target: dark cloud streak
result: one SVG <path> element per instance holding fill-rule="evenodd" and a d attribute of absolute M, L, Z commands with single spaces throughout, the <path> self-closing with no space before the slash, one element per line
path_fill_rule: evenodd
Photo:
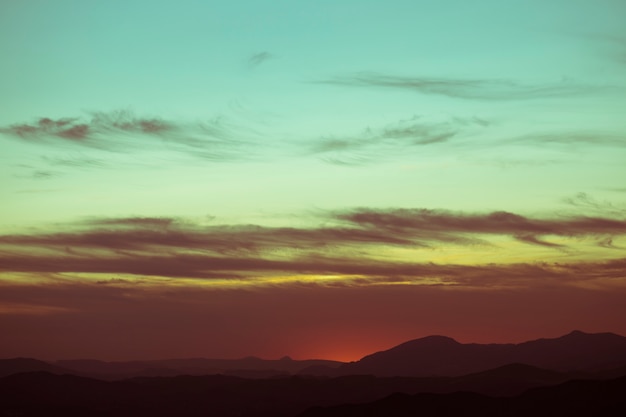
<path fill-rule="evenodd" d="M 551 242 L 548 237 L 574 238 L 589 237 L 596 240 L 599 247 L 614 249 L 613 238 L 626 235 L 626 220 L 600 217 L 577 217 L 531 218 L 503 211 L 484 214 L 472 214 L 422 209 L 396 209 L 386 210 L 357 209 L 327 213 L 324 220 L 331 225 L 314 228 L 267 227 L 252 225 L 201 225 L 179 219 L 164 217 L 101 219 L 91 219 L 65 226 L 71 231 L 0 236 L 0 271 L 44 274 L 73 273 L 125 274 L 206 279 L 218 278 L 249 279 L 270 274 L 339 274 L 357 276 L 366 281 L 389 282 L 436 278 L 440 281 L 438 285 L 480 282 L 484 285 L 498 284 L 498 274 L 520 281 L 532 277 L 559 277 L 573 272 L 587 276 L 622 277 L 625 259 L 585 266 L 584 263 L 564 265 L 533 264 L 468 266 L 460 265 L 440 265 L 394 260 L 382 260 L 372 255 L 378 247 L 435 248 L 442 242 L 459 245 L 490 244 L 484 240 L 485 235 L 507 236 L 530 245 L 562 250 L 567 247 L 562 243 Z"/>
<path fill-rule="evenodd" d="M 417 116 L 378 128 L 369 127 L 360 133 L 351 137 L 327 137 L 314 142 L 310 149 L 311 154 L 318 155 L 324 160 L 335 164 L 350 165 L 358 165 L 383 160 L 388 157 L 408 152 L 413 148 L 421 148 L 448 142 L 465 130 L 478 125 L 484 127 L 486 122 L 479 119 L 454 119 L 436 122 L 426 120 Z"/>
<path fill-rule="evenodd" d="M 346 211 L 327 213 L 325 217 L 332 225 L 311 228 L 271 227 L 252 225 L 201 225 L 179 219 L 166 217 L 142 218 L 91 219 L 68 225 L 69 231 L 47 233 L 0 236 L 0 245 L 20 247 L 63 248 L 69 247 L 112 250 L 150 251 L 157 250 L 188 250 L 226 254 L 264 253 L 270 251 L 315 250 L 348 247 L 352 245 L 389 245 L 415 247 L 431 247 L 437 242 L 450 242 L 463 245 L 483 243 L 483 235 L 498 235 L 507 236 L 534 245 L 557 247 L 562 246 L 542 239 L 553 235 L 564 238 L 588 236 L 604 240 L 615 236 L 626 235 L 626 220 L 618 218 L 575 216 L 537 219 L 502 211 L 483 214 L 471 214 L 429 209 L 393 209 L 387 210 L 355 209 Z"/>
<path fill-rule="evenodd" d="M 489 264 L 474 266 L 451 264 L 415 263 L 400 263 L 370 260 L 359 258 L 305 257 L 288 260 L 272 260 L 259 258 L 221 257 L 200 255 L 146 256 L 114 257 L 110 258 L 82 257 L 65 258 L 49 256 L 34 256 L 2 255 L 1 272 L 48 274 L 66 273 L 122 274 L 176 278 L 213 279 L 229 279 L 254 283 L 260 278 L 274 274 L 307 275 L 334 275 L 361 276 L 355 280 L 336 281 L 327 285 L 377 284 L 421 282 L 425 285 L 446 286 L 474 286 L 484 288 L 494 287 L 547 286 L 575 283 L 598 279 L 624 279 L 623 272 L 626 267 L 626 258 L 604 262 L 503 264 Z"/>
<path fill-rule="evenodd" d="M 201 158 L 218 161 L 247 158 L 253 153 L 251 143 L 247 140 L 248 132 L 220 117 L 197 123 L 186 123 L 170 121 L 159 118 L 148 118 L 136 117 L 131 111 L 114 111 L 112 112 L 93 112 L 87 119 L 71 118 L 54 119 L 43 117 L 32 123 L 17 124 L 0 128 L 0 132 L 26 141 L 54 144 L 76 145 L 114 152 L 169 150 L 174 150 Z M 82 163 L 69 159 L 60 158 L 52 159 L 50 163 L 60 165 L 77 165 Z M 97 160 L 92 158 L 82 162 L 93 167 Z"/>
<path fill-rule="evenodd" d="M 270 53 L 266 51 L 265 51 L 254 54 L 250 57 L 248 61 L 249 68 L 253 68 L 257 67 L 265 62 L 270 59 L 274 58 L 273 54 Z"/>
<path fill-rule="evenodd" d="M 626 234 L 626 220 L 597 217 L 559 217 L 548 219 L 533 219 L 516 214 L 502 211 L 494 212 L 487 214 L 473 214 L 457 213 L 440 210 L 418 209 L 373 210 L 365 209 L 358 209 L 346 212 L 337 213 L 337 217 L 352 224 L 375 230 L 384 230 L 402 235 L 415 233 L 426 238 L 436 239 L 441 235 L 456 233 L 483 234 L 495 234 L 510 235 L 527 242 L 545 245 L 550 243 L 538 241 L 536 237 L 550 235 L 568 237 L 573 236 Z"/>
<path fill-rule="evenodd" d="M 562 82 L 558 84 L 534 85 L 524 85 L 507 79 L 461 79 L 437 77 L 407 77 L 363 72 L 344 76 L 338 76 L 318 81 L 318 83 L 346 86 L 365 87 L 377 87 L 409 90 L 424 94 L 439 95 L 452 98 L 482 100 L 521 100 L 579 95 L 597 91 L 603 87 L 578 85 L 572 83 Z"/>

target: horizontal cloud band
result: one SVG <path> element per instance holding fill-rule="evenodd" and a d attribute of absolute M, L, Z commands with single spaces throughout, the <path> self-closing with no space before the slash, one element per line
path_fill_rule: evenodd
<path fill-rule="evenodd" d="M 431 284 L 464 285 L 519 284 L 528 280 L 570 277 L 575 279 L 622 278 L 626 260 L 619 258 L 607 261 L 556 263 L 508 263 L 497 265 L 478 262 L 469 266 L 452 263 L 416 262 L 413 257 L 387 259 L 376 255 L 378 251 L 391 248 L 420 249 L 435 249 L 442 245 L 494 245 L 487 237 L 496 235 L 507 236 L 532 246 L 564 250 L 566 244 L 550 242 L 547 237 L 573 238 L 588 237 L 596 241 L 598 250 L 614 251 L 613 240 L 626 234 L 626 221 L 618 218 L 580 217 L 531 218 L 508 212 L 471 214 L 422 209 L 395 209 L 389 210 L 356 209 L 326 213 L 324 220 L 333 225 L 316 228 L 285 228 L 248 225 L 201 225 L 173 218 L 140 218 L 94 219 L 69 225 L 70 232 L 57 232 L 0 236 L 0 272 L 9 273 L 55 274 L 60 273 L 121 274 L 178 278 L 254 280 L 279 275 L 341 275 L 351 282 L 412 282 L 429 279 Z"/>

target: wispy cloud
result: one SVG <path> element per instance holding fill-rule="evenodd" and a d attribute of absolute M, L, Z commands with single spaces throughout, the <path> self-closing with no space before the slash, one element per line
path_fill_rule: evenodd
<path fill-rule="evenodd" d="M 54 136 L 65 139 L 72 140 L 84 140 L 89 134 L 89 126 L 86 124 L 78 123 L 76 119 L 61 119 L 55 120 L 45 117 L 39 119 L 36 123 L 28 124 L 17 124 L 2 130 L 6 133 L 10 133 L 23 138 L 27 138 L 43 136 Z"/>
<path fill-rule="evenodd" d="M 286 285 L 306 280 L 306 275 L 321 276 L 337 276 L 336 280 L 327 280 L 328 285 L 364 285 L 399 284 L 403 283 L 442 286 L 474 286 L 484 288 L 567 285 L 597 280 L 612 280 L 623 285 L 623 272 L 626 267 L 626 258 L 607 261 L 557 263 L 547 262 L 500 264 L 491 262 L 479 265 L 444 264 L 408 262 L 395 262 L 361 258 L 308 256 L 287 260 L 266 259 L 258 257 L 219 257 L 199 254 L 159 255 L 128 255 L 113 257 L 63 257 L 47 255 L 35 256 L 11 254 L 2 254 L 0 272 L 39 274 L 63 274 L 134 275 L 140 277 L 162 277 L 174 279 L 219 280 L 240 280 L 239 285 L 257 285 L 274 284 L 272 277 L 289 276 L 293 278 L 280 281 Z M 107 280 L 108 285 L 120 282 Z"/>
<path fill-rule="evenodd" d="M 0 129 L 0 133 L 27 141 L 54 144 L 73 145 L 116 152 L 169 150 L 190 154 L 196 157 L 214 160 L 230 160 L 250 157 L 254 147 L 250 140 L 254 133 L 249 129 L 221 117 L 206 121 L 191 123 L 179 122 L 157 118 L 136 117 L 131 111 L 91 112 L 88 117 L 54 119 L 43 117 L 31 123 L 14 124 Z M 59 158 L 51 158 L 49 162 L 58 165 L 94 165 L 103 162 L 92 157 L 81 161 Z"/>
<path fill-rule="evenodd" d="M 60 173 L 56 171 L 44 170 L 36 170 L 32 172 L 28 178 L 43 180 L 49 179 L 58 176 Z"/>
<path fill-rule="evenodd" d="M 337 214 L 338 218 L 367 229 L 392 233 L 398 236 L 419 236 L 427 240 L 442 240 L 457 236 L 490 234 L 507 235 L 528 243 L 549 246 L 559 246 L 539 238 L 549 236 L 558 236 L 562 237 L 622 235 L 626 234 L 626 221 L 622 218 L 590 217 L 583 216 L 575 217 L 559 217 L 539 219 L 502 211 L 485 214 L 474 214 L 458 213 L 440 210 L 418 209 L 375 210 L 365 209 L 358 209 Z"/>
<path fill-rule="evenodd" d="M 355 209 L 328 213 L 323 220 L 330 226 L 306 228 L 269 227 L 254 225 L 205 225 L 174 218 L 142 218 L 92 219 L 63 226 L 71 231 L 0 236 L 0 272 L 49 274 L 68 273 L 117 274 L 204 279 L 238 279 L 263 283 L 263 278 L 272 275 L 343 275 L 362 283 L 409 282 L 415 280 L 429 280 L 440 285 L 488 283 L 498 284 L 497 276 L 517 277 L 515 283 L 538 276 L 559 278 L 576 271 L 589 275 L 599 274 L 606 278 L 623 277 L 623 271 L 617 273 L 626 261 L 596 262 L 592 267 L 583 263 L 557 264 L 541 263 L 492 265 L 491 261 L 472 266 L 451 264 L 418 263 L 402 258 L 381 258 L 375 254 L 382 248 L 396 247 L 407 251 L 438 247 L 441 243 L 465 246 L 492 244 L 488 236 L 504 236 L 535 247 L 562 250 L 568 239 L 589 238 L 596 241 L 598 250 L 614 250 L 613 240 L 626 235 L 626 220 L 619 218 L 583 217 L 530 218 L 509 212 L 474 214 L 422 209 L 397 209 L 389 210 Z M 555 237 L 561 238 L 558 242 L 550 241 Z"/>
<path fill-rule="evenodd" d="M 70 154 L 62 157 L 47 156 L 42 156 L 43 161 L 51 166 L 75 168 L 102 168 L 107 166 L 107 163 L 101 158 L 94 158 L 83 155 L 76 155 Z"/>
<path fill-rule="evenodd" d="M 262 51 L 251 56 L 248 60 L 248 64 L 250 68 L 254 68 L 257 67 L 265 62 L 270 59 L 274 59 L 274 55 L 266 51 Z"/>
<path fill-rule="evenodd" d="M 591 132 L 569 131 L 561 131 L 559 132 L 553 132 L 535 133 L 513 140 L 513 142 L 546 145 L 550 144 L 565 145 L 569 147 L 577 145 L 582 145 L 626 147 L 626 135 L 613 132 L 599 131 Z"/>
<path fill-rule="evenodd" d="M 600 213 L 604 215 L 621 216 L 626 215 L 626 208 L 619 207 L 609 201 L 599 201 L 592 196 L 584 192 L 580 192 L 573 196 L 562 199 L 562 201 L 576 209 L 587 213 L 591 212 Z"/>
<path fill-rule="evenodd" d="M 417 244 L 410 240 L 380 232 L 351 227 L 332 227 L 304 229 L 285 227 L 266 227 L 255 225 L 226 225 L 204 226 L 171 218 L 125 218 L 123 219 L 97 219 L 73 225 L 74 231 L 31 235 L 10 235 L 0 236 L 0 244 L 23 248 L 34 247 L 45 248 L 63 252 L 69 247 L 80 249 L 104 249 L 114 251 L 126 251 L 131 250 L 143 252 L 197 251 L 225 255 L 241 255 L 280 250 L 291 251 L 320 248 L 336 245 L 376 243 L 374 244 L 408 245 Z"/>
<path fill-rule="evenodd" d="M 538 85 L 525 85 L 512 80 L 500 79 L 471 79 L 436 77 L 413 77 L 399 76 L 375 73 L 362 72 L 360 73 L 332 77 L 316 82 L 320 83 L 344 86 L 391 88 L 409 90 L 424 94 L 440 95 L 454 98 L 480 100 L 519 100 L 569 96 L 589 93 L 598 91 L 606 87 L 577 84 L 566 80 L 559 83 Z"/>
<path fill-rule="evenodd" d="M 90 120 L 82 120 L 78 118 L 66 118 L 54 120 L 46 117 L 41 118 L 33 123 L 16 124 L 3 129 L 3 132 L 25 139 L 38 139 L 54 137 L 74 141 L 85 141 L 89 140 L 96 141 L 96 137 L 102 133 L 118 133 L 122 132 L 156 134 L 172 130 L 173 126 L 159 119 L 146 119 L 136 118 L 128 111 L 109 113 L 94 113 Z"/>
<path fill-rule="evenodd" d="M 320 139 L 312 144 L 310 151 L 313 155 L 318 155 L 324 160 L 331 163 L 347 165 L 362 164 L 376 162 L 411 151 L 411 149 L 440 144 L 450 141 L 456 136 L 477 127 L 485 127 L 489 123 L 478 118 L 470 119 L 449 118 L 443 121 L 435 121 L 417 116 L 413 117 L 380 127 L 368 127 L 358 134 L 350 137 L 327 137 Z"/>

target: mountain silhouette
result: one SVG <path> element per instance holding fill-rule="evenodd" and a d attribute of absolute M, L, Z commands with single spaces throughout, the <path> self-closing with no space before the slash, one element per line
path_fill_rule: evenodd
<path fill-rule="evenodd" d="M 2 377 L 18 373 L 30 372 L 43 371 L 55 374 L 62 374 L 71 373 L 70 370 L 35 359 L 27 358 L 13 358 L 11 359 L 0 359 L 0 377 Z"/>
<path fill-rule="evenodd" d="M 524 364 L 546 369 L 560 371 L 597 371 L 626 365 L 626 338 L 612 333 L 587 334 L 580 331 L 574 331 L 564 336 L 553 339 L 542 339 L 516 344 L 463 344 L 444 336 L 431 336 L 406 342 L 387 350 L 371 354 L 358 361 L 343 365 L 335 370 L 329 371 L 329 375 L 368 374 L 382 376 L 456 376 L 483 371 L 514 363 Z"/>
<path fill-rule="evenodd" d="M 26 358 L 0 359 L 0 415 L 41 416 L 140 416 L 285 417 L 295 416 L 322 417 L 353 415 L 387 417 L 421 415 L 456 416 L 532 416 L 626 415 L 626 338 L 611 333 L 589 334 L 576 331 L 555 339 L 542 339 L 516 344 L 464 344 L 444 336 L 431 336 L 406 342 L 385 351 L 374 353 L 349 364 L 322 360 L 298 361 L 285 357 L 278 360 L 267 360 L 251 357 L 235 360 L 205 359 L 178 359 L 155 361 L 106 362 L 94 360 L 60 361 L 54 364 Z M 304 375 L 309 372 L 344 374 L 332 377 Z"/>
<path fill-rule="evenodd" d="M 89 359 L 81 360 L 62 360 L 54 363 L 76 374 L 103 379 L 119 379 L 144 376 L 208 375 L 215 375 L 219 374 L 245 377 L 250 378 L 265 378 L 274 376 L 295 374 L 306 368 L 319 366 L 331 370 L 341 366 L 343 362 L 328 360 L 294 360 L 284 357 L 278 360 L 267 360 L 254 357 L 248 357 L 240 359 L 212 359 L 198 358 L 140 361 L 131 361 L 109 362 Z"/>
<path fill-rule="evenodd" d="M 570 380 L 583 377 L 593 379 L 602 377 L 595 374 L 585 374 L 577 372 L 561 372 L 538 368 L 530 365 L 515 363 L 492 369 L 449 379 L 449 383 L 445 386 L 445 390 L 432 392 L 444 392 L 467 391 L 496 396 L 506 396 L 517 395 L 531 388 L 544 386 L 555 385 Z M 626 375 L 626 372 L 618 375 Z"/>

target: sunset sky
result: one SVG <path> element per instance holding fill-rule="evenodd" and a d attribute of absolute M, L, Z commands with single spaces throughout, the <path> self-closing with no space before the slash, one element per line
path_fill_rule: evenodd
<path fill-rule="evenodd" d="M 574 330 L 626 334 L 626 4 L 623 0 L 270 0 L 124 0 L 7 0 L 0 7 L 0 357 L 24 356 L 45 359 L 93 358 L 115 360 L 191 357 L 235 358 L 247 356 L 355 360 L 368 353 L 431 334 L 443 334 L 464 342 L 515 342 L 542 337 L 556 337 Z"/>

